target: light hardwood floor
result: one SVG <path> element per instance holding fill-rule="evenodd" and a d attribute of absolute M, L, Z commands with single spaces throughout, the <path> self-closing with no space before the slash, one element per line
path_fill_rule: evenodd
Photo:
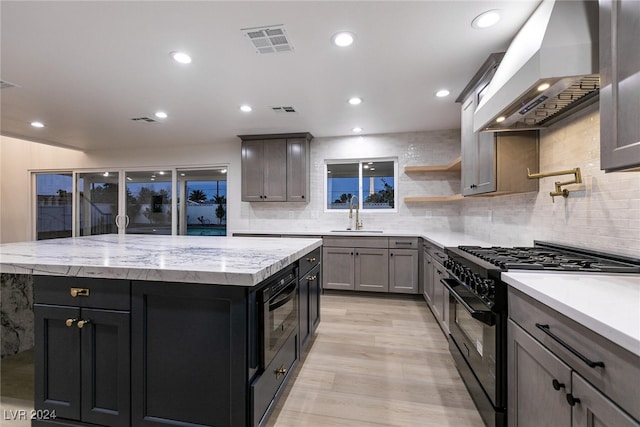
<path fill-rule="evenodd" d="M 482 427 L 483 423 L 455 368 L 446 339 L 423 300 L 406 297 L 395 297 L 327 292 L 322 297 L 322 319 L 311 349 L 267 423 L 269 427 L 367 427 L 372 426 L 425 427 L 435 426 Z M 33 352 L 26 352 L 2 361 L 1 396 L 0 400 L 3 411 L 33 408 Z M 0 426 L 29 427 L 29 421 L 0 420 Z"/>
<path fill-rule="evenodd" d="M 327 293 L 322 296 L 322 318 L 313 345 L 302 366 L 269 420 L 268 427 L 333 426 L 397 426 L 401 427 L 420 426 L 484 426 L 482 421 L 456 369 L 449 353 L 447 340 L 423 300 L 409 298 L 393 298 L 377 295 Z"/>

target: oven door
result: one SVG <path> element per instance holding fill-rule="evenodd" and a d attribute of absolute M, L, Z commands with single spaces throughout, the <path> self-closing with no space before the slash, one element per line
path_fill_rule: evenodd
<path fill-rule="evenodd" d="M 264 357 L 263 368 L 266 368 L 290 335 L 296 329 L 298 322 L 298 289 L 297 280 L 293 280 L 287 285 L 264 302 L 263 311 L 264 316 L 263 319 L 264 331 L 263 329 Z"/>
<path fill-rule="evenodd" d="M 503 321 L 502 316 L 491 311 L 486 304 L 455 279 L 442 279 L 441 281 L 450 293 L 450 310 L 449 314 L 450 326 L 450 334 L 454 344 L 451 349 L 454 358 L 459 366 L 459 370 L 468 368 L 473 374 L 463 378 L 487 425 L 496 425 L 496 420 L 502 416 L 496 413 L 506 409 L 506 391 L 503 386 L 502 364 L 506 363 L 497 349 L 502 345 L 500 335 Z"/>

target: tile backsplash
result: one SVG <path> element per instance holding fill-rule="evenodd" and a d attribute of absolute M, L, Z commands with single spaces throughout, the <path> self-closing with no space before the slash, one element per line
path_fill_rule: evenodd
<path fill-rule="evenodd" d="M 371 229 L 415 231 L 446 230 L 464 232 L 497 245 L 531 245 L 534 240 L 545 240 L 635 256 L 640 256 L 640 173 L 634 172 L 606 174 L 600 170 L 599 125 L 598 105 L 596 104 L 540 132 L 540 172 L 548 172 L 581 167 L 583 183 L 566 186 L 571 191 L 568 198 L 556 197 L 554 202 L 548 193 L 554 189 L 554 182 L 569 180 L 570 175 L 540 179 L 539 192 L 491 197 L 466 198 L 460 201 L 429 203 L 404 203 L 404 197 L 448 195 L 460 192 L 460 175 L 448 172 L 405 174 L 404 166 L 446 164 L 460 155 L 460 134 L 459 129 L 350 137 L 315 138 L 311 143 L 311 199 L 308 204 L 288 203 L 242 203 L 240 215 L 236 220 L 236 229 L 264 232 L 329 230 L 347 227 L 348 220 L 345 212 L 326 212 L 324 208 L 324 165 L 326 160 L 393 157 L 398 159 L 399 177 L 397 187 L 399 204 L 397 212 L 363 212 L 364 228 Z"/>

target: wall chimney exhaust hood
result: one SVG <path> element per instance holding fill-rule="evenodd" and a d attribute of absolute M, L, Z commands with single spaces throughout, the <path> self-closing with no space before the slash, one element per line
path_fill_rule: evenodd
<path fill-rule="evenodd" d="M 599 85 L 598 1 L 543 0 L 513 40 L 489 84 L 480 95 L 478 105 L 474 115 L 474 131 L 497 131 L 541 129 L 554 123 L 580 108 L 598 100 Z"/>

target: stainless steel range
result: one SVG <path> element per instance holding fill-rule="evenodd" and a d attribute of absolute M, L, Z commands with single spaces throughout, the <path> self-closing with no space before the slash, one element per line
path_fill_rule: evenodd
<path fill-rule="evenodd" d="M 514 247 L 510 248 L 467 246 L 445 248 L 448 257 L 444 265 L 451 277 L 441 281 L 450 292 L 450 349 L 457 367 L 486 425 L 501 427 L 506 426 L 507 390 L 507 286 L 501 279 L 501 273 L 511 270 L 551 270 L 556 271 L 621 274 L 628 273 L 640 273 L 640 259 L 609 254 L 547 242 L 535 241 L 533 247 Z"/>

